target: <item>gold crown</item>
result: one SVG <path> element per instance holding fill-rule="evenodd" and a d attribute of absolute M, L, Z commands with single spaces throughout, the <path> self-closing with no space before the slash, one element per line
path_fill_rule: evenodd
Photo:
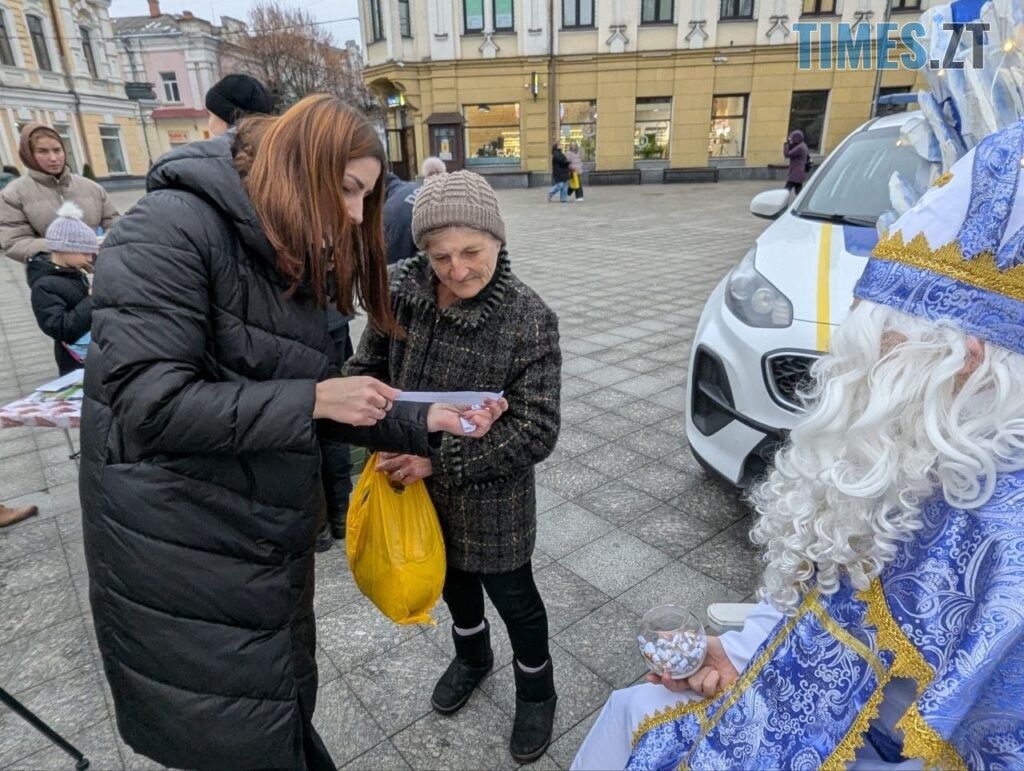
<path fill-rule="evenodd" d="M 1024 302 L 1024 263 L 1005 270 L 999 268 L 992 253 L 987 251 L 971 259 L 965 258 L 959 244 L 955 240 L 945 245 L 933 249 L 924 234 L 920 233 L 909 242 L 905 242 L 901 233 L 897 232 L 880 241 L 873 250 L 872 257 L 901 263 L 948 277 L 968 285 Z"/>

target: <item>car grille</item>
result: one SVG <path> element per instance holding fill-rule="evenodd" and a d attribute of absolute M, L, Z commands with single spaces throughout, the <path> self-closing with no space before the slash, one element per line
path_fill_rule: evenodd
<path fill-rule="evenodd" d="M 814 354 L 784 352 L 767 356 L 765 360 L 765 373 L 769 391 L 773 399 L 781 406 L 791 411 L 802 411 L 797 391 L 805 389 L 811 384 L 810 368 L 819 356 Z"/>

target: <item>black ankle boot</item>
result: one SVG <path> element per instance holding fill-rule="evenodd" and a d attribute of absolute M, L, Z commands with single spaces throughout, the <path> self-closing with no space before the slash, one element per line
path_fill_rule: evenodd
<path fill-rule="evenodd" d="M 552 662 L 550 658 L 541 671 L 534 673 L 523 672 L 517 661 L 512 663 L 516 687 L 516 707 L 513 730 L 510 742 L 510 752 L 514 760 L 520 763 L 529 763 L 538 759 L 548 747 L 551 741 L 557 697 L 554 686 Z"/>
<path fill-rule="evenodd" d="M 444 714 L 451 714 L 459 710 L 469 699 L 475 689 L 493 667 L 493 652 L 491 648 L 489 636 L 489 624 L 485 621 L 484 630 L 469 636 L 458 635 L 453 625 L 452 632 L 456 655 L 436 685 L 431 698 L 433 709 Z"/>
<path fill-rule="evenodd" d="M 333 539 L 329 527 L 326 523 L 318 534 L 315 543 L 315 551 L 318 553 L 322 553 L 330 550 L 333 544 Z"/>
<path fill-rule="evenodd" d="M 328 508 L 327 527 L 334 539 L 341 540 L 346 537 L 346 529 L 347 507 L 339 507 L 334 509 Z"/>

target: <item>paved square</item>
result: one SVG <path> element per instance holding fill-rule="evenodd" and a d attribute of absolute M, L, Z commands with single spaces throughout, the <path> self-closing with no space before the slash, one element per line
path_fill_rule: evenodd
<path fill-rule="evenodd" d="M 715 600 L 741 600 L 752 594 L 758 575 L 757 555 L 748 543 L 749 513 L 735 495 L 705 477 L 689 454 L 683 430 L 685 378 L 692 335 L 707 295 L 765 225 L 747 213 L 749 199 L 772 183 L 591 188 L 584 204 L 545 204 L 544 190 L 500 192 L 513 267 L 559 313 L 563 352 L 563 432 L 557 450 L 538 472 L 539 546 L 533 564 L 549 613 L 559 704 L 553 745 L 535 768 L 566 768 L 610 690 L 635 682 L 645 671 L 632 639 L 641 614 L 653 605 L 671 601 L 699 610 Z M 149 768 L 154 764 L 134 754 L 117 736 L 89 613 L 76 473 L 59 430 L 7 429 L 0 432 L 0 500 L 8 505 L 39 504 L 41 516 L 0 532 L 0 687 L 6 688 L 87 753 L 96 769 Z M 315 721 L 339 766 L 361 769 L 509 768 L 515 765 L 506 751 L 514 703 L 509 640 L 492 608 L 497 668 L 465 709 L 453 718 L 431 712 L 428 694 L 452 652 L 446 609 L 437 608 L 438 629 L 399 628 L 383 618 L 353 585 L 340 547 L 318 557 L 316 575 L 321 688 Z M 10 402 L 56 374 L 51 344 L 35 327 L 22 268 L 5 258 L 0 265 L 0 403 Z M 71 768 L 73 764 L 13 714 L 0 707 L 0 768 Z M 122 210 L 137 197 L 128 193 L 114 196 Z"/>

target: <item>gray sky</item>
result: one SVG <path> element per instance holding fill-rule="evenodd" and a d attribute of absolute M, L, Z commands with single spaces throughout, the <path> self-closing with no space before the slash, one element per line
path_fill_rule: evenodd
<path fill-rule="evenodd" d="M 229 16 L 247 21 L 250 8 L 256 0 L 160 0 L 161 10 L 166 13 L 180 14 L 183 10 L 189 10 L 198 17 L 217 22 L 221 16 Z M 358 16 L 359 0 L 284 0 L 286 4 L 298 5 L 309 11 L 320 21 L 326 22 L 336 19 Z M 333 36 L 335 45 L 343 46 L 347 39 L 352 39 L 361 44 L 358 20 L 333 23 L 325 25 Z M 142 15 L 148 14 L 148 0 L 113 0 L 110 9 L 110 17 Z"/>

